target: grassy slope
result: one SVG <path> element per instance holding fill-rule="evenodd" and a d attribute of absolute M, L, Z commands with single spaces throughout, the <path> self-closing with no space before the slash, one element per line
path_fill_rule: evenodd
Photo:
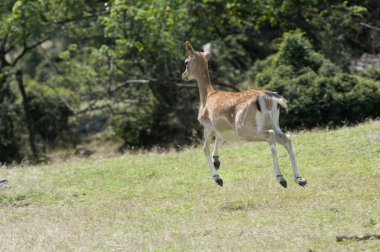
<path fill-rule="evenodd" d="M 283 147 L 279 148 L 280 167 L 288 181 L 288 188 L 284 189 L 275 181 L 270 150 L 266 143 L 241 143 L 221 146 L 221 167 L 220 174 L 226 185 L 222 188 L 218 187 L 212 180 L 201 148 L 190 149 L 179 153 L 131 155 L 104 160 L 87 160 L 33 167 L 0 168 L 0 177 L 9 179 L 10 188 L 0 189 L 0 251 L 19 250 L 35 251 L 72 250 L 96 250 L 217 251 L 309 251 L 337 251 L 380 250 L 380 240 L 335 242 L 337 234 L 351 234 L 380 233 L 380 120 L 351 128 L 345 128 L 335 131 L 319 131 L 294 134 L 293 140 L 301 173 L 310 183 L 304 189 L 293 182 L 289 160 Z"/>

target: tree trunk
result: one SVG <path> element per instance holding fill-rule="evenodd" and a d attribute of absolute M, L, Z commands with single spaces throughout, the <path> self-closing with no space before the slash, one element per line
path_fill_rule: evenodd
<path fill-rule="evenodd" d="M 28 98 L 26 94 L 24 85 L 22 77 L 22 72 L 23 71 L 19 70 L 16 73 L 16 81 L 17 79 L 19 89 L 22 96 L 24 110 L 27 127 L 29 135 L 29 140 L 30 148 L 32 152 L 33 159 L 37 157 L 37 149 L 35 143 L 35 136 L 33 124 L 31 115 L 29 107 L 29 103 Z"/>

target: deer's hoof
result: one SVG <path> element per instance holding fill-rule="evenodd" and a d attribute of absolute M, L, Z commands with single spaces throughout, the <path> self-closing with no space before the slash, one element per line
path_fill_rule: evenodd
<path fill-rule="evenodd" d="M 221 163 L 219 159 L 219 156 L 213 156 L 213 161 L 214 159 L 213 163 L 216 170 L 217 169 L 218 170 L 220 166 L 220 162 Z"/>
<path fill-rule="evenodd" d="M 296 177 L 296 179 L 295 179 L 297 184 L 298 184 L 303 187 L 307 185 L 307 180 L 301 177 Z"/>
<path fill-rule="evenodd" d="M 216 160 L 212 163 L 214 163 L 215 170 L 216 168 L 218 170 L 220 167 L 220 161 L 218 160 Z"/>
<path fill-rule="evenodd" d="M 287 188 L 287 181 L 283 178 L 282 178 L 279 183 L 281 183 L 279 184 L 285 188 Z"/>
<path fill-rule="evenodd" d="M 283 177 L 282 175 L 278 175 L 277 178 L 277 179 L 281 186 L 284 186 L 282 187 L 287 188 L 287 182 Z"/>
<path fill-rule="evenodd" d="M 223 185 L 223 180 L 218 176 L 220 175 L 214 175 L 213 177 L 215 181 L 218 185 L 222 187 Z"/>

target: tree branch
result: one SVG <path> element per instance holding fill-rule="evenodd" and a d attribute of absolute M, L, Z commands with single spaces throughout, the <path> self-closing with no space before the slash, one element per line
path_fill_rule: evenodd
<path fill-rule="evenodd" d="M 380 239 L 380 234 L 368 234 L 364 235 L 337 235 L 336 237 L 336 241 L 339 242 L 340 242 L 344 240 L 351 240 L 358 241 L 374 239 Z"/>
<path fill-rule="evenodd" d="M 101 11 L 91 14 L 92 15 L 83 16 L 79 16 L 71 18 L 65 18 L 65 19 L 54 22 L 52 23 L 54 24 L 61 25 L 66 24 L 71 22 L 75 22 L 84 20 L 89 19 L 103 15 L 106 15 L 111 13 L 107 10 L 103 10 L 105 11 Z"/>
<path fill-rule="evenodd" d="M 75 116 L 77 116 L 77 115 L 85 113 L 89 111 L 99 110 L 103 109 L 108 108 L 112 114 L 114 113 L 113 106 L 111 104 L 107 104 L 103 105 L 95 106 L 96 102 L 95 100 L 95 103 L 93 103 L 87 107 L 81 110 L 79 110 L 75 112 Z"/>
<path fill-rule="evenodd" d="M 380 27 L 373 26 L 365 23 L 363 22 L 358 23 L 360 24 L 360 25 L 373 30 L 380 31 Z"/>
<path fill-rule="evenodd" d="M 9 34 L 7 32 L 3 38 L 3 40 L 1 46 L 0 51 L 2 51 L 6 53 L 8 52 L 5 50 L 5 48 L 8 37 Z"/>
<path fill-rule="evenodd" d="M 48 40 L 48 38 L 46 38 L 42 40 L 28 47 L 29 46 L 24 45 L 24 46 L 21 53 L 20 53 L 10 65 L 13 66 L 15 66 L 18 61 L 19 60 L 30 50 L 38 46 L 44 42 Z"/>
<path fill-rule="evenodd" d="M 48 83 L 45 84 L 52 89 L 56 94 L 57 96 L 65 106 L 69 109 L 71 113 L 75 114 L 76 113 L 74 108 L 72 108 L 70 104 L 61 96 L 54 86 Z"/>

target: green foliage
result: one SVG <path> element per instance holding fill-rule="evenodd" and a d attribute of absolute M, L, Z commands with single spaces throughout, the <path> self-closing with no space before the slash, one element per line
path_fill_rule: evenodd
<path fill-rule="evenodd" d="M 20 161 L 22 157 L 20 142 L 20 134 L 19 136 L 20 128 L 20 120 L 19 115 L 21 108 L 18 106 L 11 106 L 8 104 L 4 104 L 0 109 L 0 163 L 10 163 L 14 161 Z"/>
<path fill-rule="evenodd" d="M 70 133 L 69 122 L 69 117 L 71 114 L 71 112 L 67 106 L 61 101 L 57 100 L 57 97 L 47 96 L 38 96 L 31 94 L 29 97 L 29 110 L 32 115 L 33 124 L 37 132 L 43 140 L 51 145 L 55 144 L 57 140 L 68 140 L 67 137 Z"/>
<path fill-rule="evenodd" d="M 332 76 L 340 70 L 332 62 L 327 59 L 321 54 L 314 51 L 312 45 L 303 32 L 297 31 L 292 31 L 284 34 L 282 43 L 280 45 L 279 50 L 276 56 L 278 66 L 279 65 L 286 65 L 291 66 L 296 73 L 308 68 L 325 76 Z"/>
<path fill-rule="evenodd" d="M 347 123 L 356 123 L 364 120 L 368 118 L 375 118 L 380 116 L 378 108 L 380 105 L 380 82 L 372 79 L 359 77 L 341 72 L 338 67 L 325 58 L 320 54 L 314 51 L 309 42 L 302 33 L 292 32 L 284 35 L 283 41 L 277 54 L 263 61 L 258 61 L 253 67 L 251 72 L 252 78 L 258 87 L 276 91 L 289 100 L 289 114 L 282 116 L 282 121 L 284 126 L 292 128 L 302 127 L 311 128 L 317 126 L 326 126 L 335 127 Z"/>
<path fill-rule="evenodd" d="M 299 98 L 289 86 L 310 96 L 301 98 L 298 102 L 309 105 L 310 112 L 295 107 L 289 111 L 297 116 L 314 113 L 319 122 L 301 122 L 296 120 L 286 123 L 290 127 L 311 126 L 322 124 L 335 124 L 344 117 L 351 122 L 369 116 L 374 117 L 378 115 L 372 109 L 377 103 L 361 97 L 367 94 L 376 102 L 379 77 L 377 69 L 368 70 L 357 77 L 343 74 L 351 59 L 365 52 L 374 54 L 380 52 L 380 47 L 377 30 L 380 13 L 377 1 L 275 0 L 232 1 L 220 0 L 189 1 L 179 0 L 125 1 L 121 0 L 99 1 L 75 0 L 2 0 L 0 4 L 0 113 L 1 125 L 8 125 L 0 130 L 0 138 L 4 142 L 0 161 L 13 159 L 28 152 L 28 131 L 25 117 L 16 118 L 17 114 L 25 113 L 20 93 L 12 80 L 15 71 L 22 70 L 26 90 L 31 96 L 34 127 L 42 130 L 36 140 L 40 147 L 61 138 L 66 130 L 76 131 L 75 127 L 87 118 L 105 116 L 116 136 L 125 145 L 150 146 L 158 144 L 168 146 L 188 144 L 195 131 L 199 133 L 197 120 L 198 90 L 182 83 L 181 76 L 185 54 L 183 43 L 189 39 L 198 50 L 207 42 L 213 42 L 213 53 L 210 68 L 211 80 L 218 90 L 218 84 L 238 89 L 238 84 L 251 75 L 257 86 L 274 89 L 295 99 Z M 326 115 L 337 101 L 355 103 L 350 109 L 361 108 L 354 115 Z M 323 99 L 324 113 L 311 105 L 315 98 Z M 325 86 L 325 91 L 333 92 L 329 100 L 323 96 L 320 86 Z M 349 85 L 352 91 L 341 91 L 344 85 Z M 7 124 L 10 119 L 17 127 Z M 353 80 L 347 81 L 348 76 Z"/>
<path fill-rule="evenodd" d="M 145 117 L 137 115 L 138 116 L 131 116 L 126 118 L 125 116 L 117 116 L 113 118 L 112 125 L 115 132 L 117 136 L 123 140 L 124 146 L 122 147 L 143 147 L 143 143 L 146 142 L 148 136 L 150 132 L 149 131 L 152 127 L 152 123 L 149 117 Z"/>
<path fill-rule="evenodd" d="M 111 124 L 113 129 L 116 134 L 117 138 L 121 139 L 123 143 L 122 148 L 138 147 L 142 147 L 147 146 L 152 142 L 151 136 L 152 130 L 157 124 L 155 121 L 155 117 L 156 117 L 154 113 L 156 105 L 156 102 L 153 95 L 151 93 L 147 92 L 144 100 L 145 106 L 137 107 L 133 107 L 125 108 L 126 112 L 120 115 L 115 115 L 112 120 Z"/>
<path fill-rule="evenodd" d="M 360 26 L 360 20 L 364 20 L 365 18 L 373 8 L 366 8 L 371 6 L 371 1 L 364 3 L 361 1 L 337 1 L 315 0 L 311 1 L 297 0 L 276 1 L 270 3 L 271 8 L 269 8 L 268 15 L 272 21 L 272 26 L 277 28 L 284 32 L 291 30 L 299 29 L 303 31 L 317 49 L 321 51 L 327 58 L 341 65 L 348 64 L 352 55 L 354 55 L 368 47 L 368 43 L 362 43 L 361 37 L 365 37 L 369 38 L 371 34 Z"/>
<path fill-rule="evenodd" d="M 25 113 L 29 108 L 32 112 L 34 118 L 31 127 L 38 129 L 44 143 L 36 143 L 43 145 L 48 142 L 63 134 L 62 128 L 67 128 L 68 115 L 63 105 L 57 100 L 62 87 L 46 83 L 54 73 L 59 72 L 51 52 L 45 52 L 44 42 L 58 41 L 60 36 L 69 34 L 74 37 L 81 30 L 80 37 L 84 34 L 80 24 L 71 25 L 71 21 L 80 20 L 83 16 L 88 14 L 92 7 L 88 6 L 85 1 L 54 1 L 41 0 L 37 1 L 21 0 L 5 0 L 0 2 L 0 126 L 0 147 L 1 151 L 0 162 L 10 162 L 20 160 L 24 155 L 28 156 L 29 137 L 28 133 Z M 16 83 L 11 79 L 18 69 L 24 70 L 27 89 L 32 93 L 38 93 L 32 98 L 32 107 L 21 105 L 21 95 L 19 90 L 13 87 Z M 38 81 L 51 88 L 42 88 L 37 85 L 32 85 L 36 76 Z M 54 68 L 55 71 L 43 69 L 42 65 Z M 91 29 L 86 29 L 87 35 L 91 34 Z M 53 91 L 55 96 L 47 96 Z"/>
<path fill-rule="evenodd" d="M 372 67 L 367 69 L 361 73 L 362 76 L 366 78 L 372 79 L 376 81 L 380 81 L 380 66 L 376 66 L 378 67 Z"/>
<path fill-rule="evenodd" d="M 289 65 L 293 67 L 295 71 L 298 71 L 305 67 L 310 67 L 314 70 L 319 67 L 319 62 L 315 62 L 311 57 L 313 52 L 311 43 L 306 39 L 302 33 L 298 32 L 284 33 L 283 41 L 280 46 L 277 60 L 279 65 Z"/>

